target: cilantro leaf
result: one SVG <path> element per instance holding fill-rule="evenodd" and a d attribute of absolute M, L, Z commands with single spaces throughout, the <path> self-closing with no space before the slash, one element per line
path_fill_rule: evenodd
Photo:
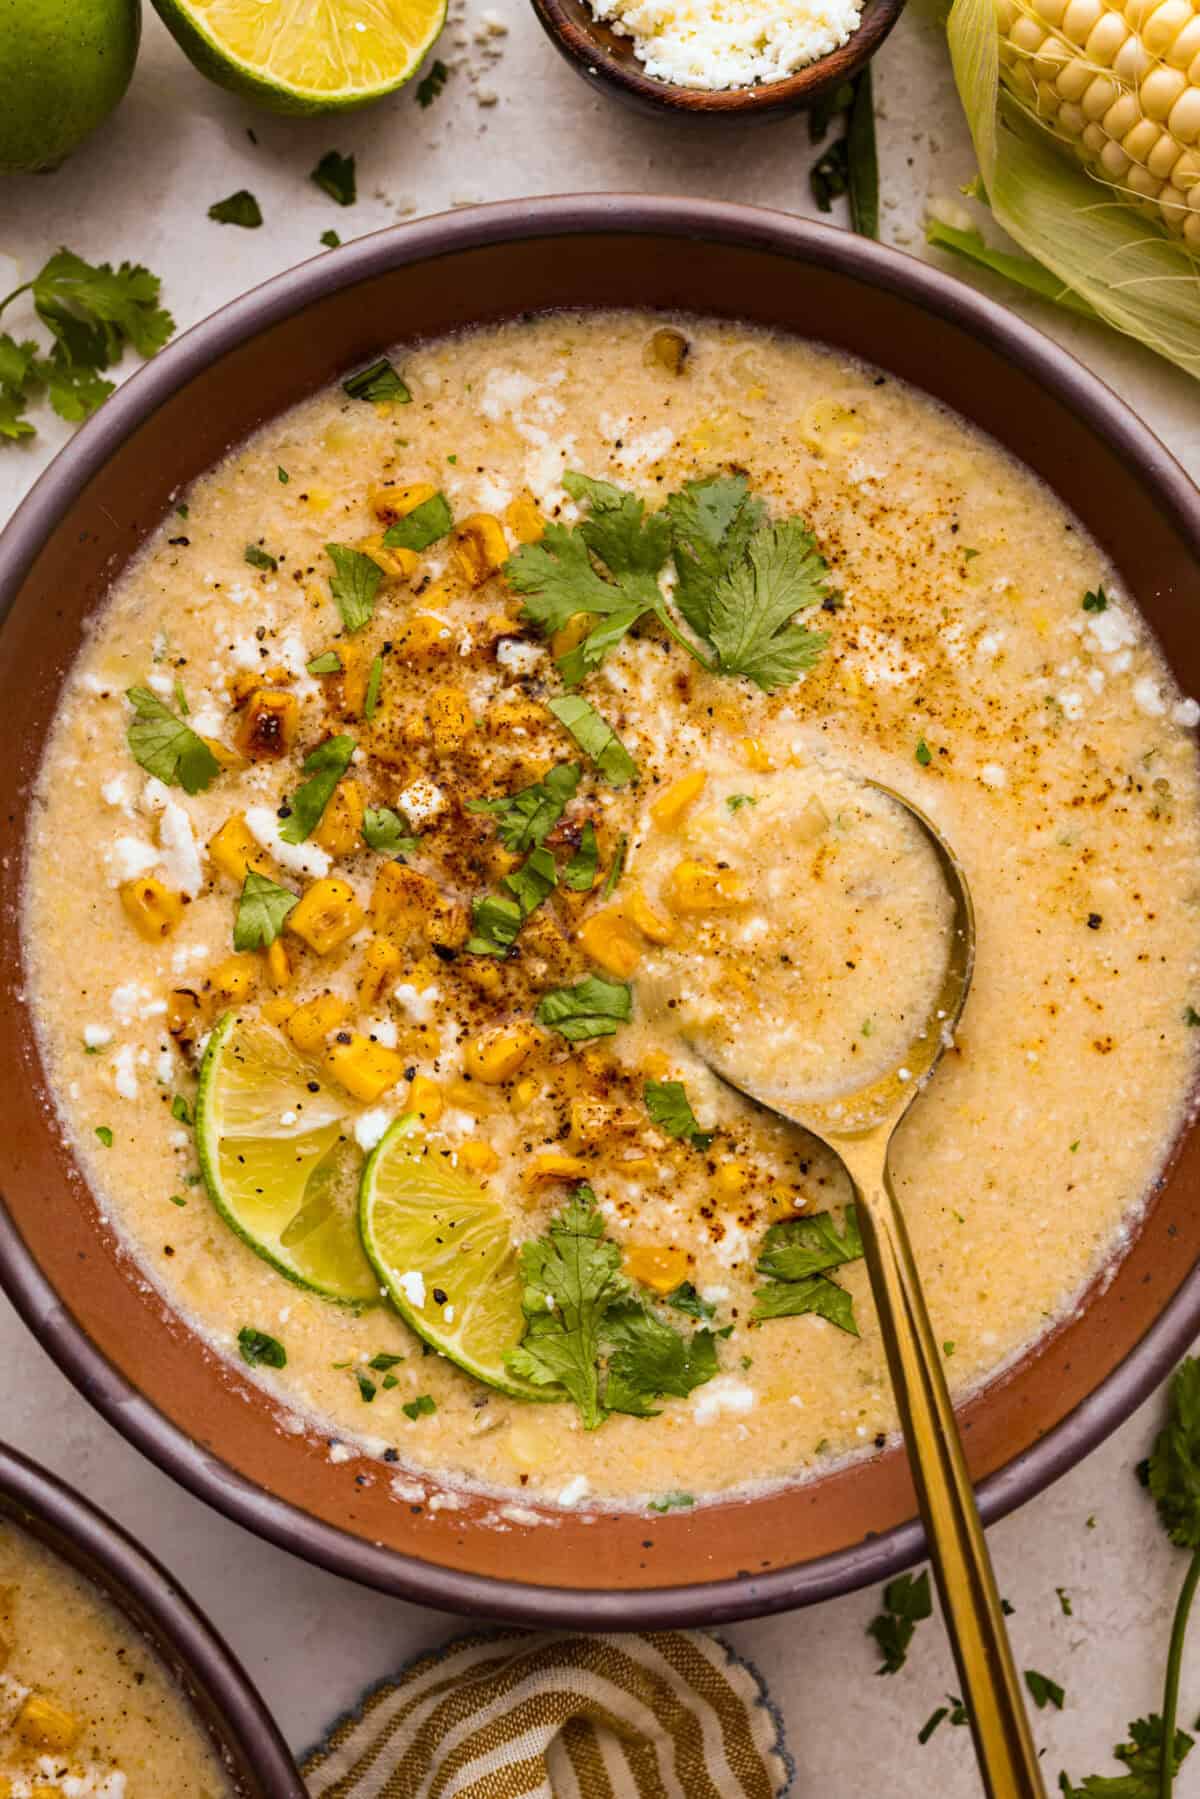
<path fill-rule="evenodd" d="M 321 234 L 320 241 L 324 247 L 332 249 L 340 246 L 342 241 L 340 236 L 334 229 L 328 229 Z"/>
<path fill-rule="evenodd" d="M 756 1289 L 753 1319 L 760 1321 L 784 1317 L 814 1314 L 855 1336 L 859 1335 L 854 1316 L 852 1295 L 835 1282 L 822 1276 L 814 1276 L 804 1281 L 792 1282 L 771 1281 Z"/>
<path fill-rule="evenodd" d="M 717 653 L 720 673 L 744 675 L 767 693 L 793 682 L 799 673 L 813 666 L 826 646 L 827 635 L 795 622 L 795 615 L 824 601 L 829 567 L 816 548 L 815 537 L 803 519 L 794 518 L 759 530 L 750 540 L 744 558 L 713 589 L 709 611 L 709 637 Z"/>
<path fill-rule="evenodd" d="M 511 794 L 491 799 L 478 799 L 469 802 L 466 808 L 469 813 L 493 815 L 497 820 L 497 834 L 505 848 L 515 853 L 541 845 L 559 820 L 577 788 L 580 776 L 579 765 L 567 763 L 552 767 L 541 781 Z"/>
<path fill-rule="evenodd" d="M 686 1337 L 675 1330 L 637 1297 L 609 1305 L 600 1328 L 604 1347 L 610 1352 L 604 1394 L 606 1410 L 646 1417 L 657 1415 L 652 1401 L 664 1395 L 684 1397 L 718 1373 L 715 1335 L 703 1328 Z"/>
<path fill-rule="evenodd" d="M 343 672 L 343 664 L 340 657 L 336 651 L 330 650 L 318 655 L 307 663 L 307 672 L 311 675 L 318 676 Z"/>
<path fill-rule="evenodd" d="M 1026 1669 L 1024 1673 L 1025 1684 L 1035 1704 L 1040 1711 L 1049 1704 L 1061 1711 L 1064 1705 L 1065 1693 L 1062 1686 L 1043 1674 L 1033 1669 Z"/>
<path fill-rule="evenodd" d="M 389 527 L 384 535 L 384 545 L 389 548 L 404 548 L 414 552 L 423 551 L 448 534 L 453 529 L 453 515 L 445 495 L 439 491 Z"/>
<path fill-rule="evenodd" d="M 933 1613 L 928 1569 L 917 1575 L 900 1575 L 886 1585 L 882 1597 L 882 1610 L 867 1627 L 867 1633 L 874 1640 L 884 1661 L 876 1672 L 881 1675 L 895 1674 L 904 1665 L 917 1623 L 928 1619 Z"/>
<path fill-rule="evenodd" d="M 677 576 L 675 600 L 683 617 L 700 636 L 709 638 L 715 589 L 745 557 L 751 539 L 765 521 L 765 508 L 760 500 L 750 497 L 745 475 L 691 482 L 667 499 L 666 508 L 672 531 L 672 547 Z"/>
<path fill-rule="evenodd" d="M 501 885 L 505 892 L 476 901 L 473 907 L 472 934 L 466 945 L 467 953 L 504 956 L 511 947 L 525 921 L 557 885 L 557 870 L 552 854 L 541 845 L 533 849 L 522 864 L 502 879 Z"/>
<path fill-rule="evenodd" d="M 239 901 L 234 928 L 234 949 L 239 952 L 268 948 L 280 933 L 287 915 L 298 902 L 298 896 L 252 868 L 247 871 Z"/>
<path fill-rule="evenodd" d="M 586 543 L 579 531 L 551 522 L 538 543 L 523 544 L 504 565 L 502 571 L 509 586 L 524 597 L 523 618 L 538 625 L 548 636 L 561 629 L 570 619 L 581 613 L 606 614 L 628 610 L 630 602 L 620 587 L 603 579 L 593 566 Z"/>
<path fill-rule="evenodd" d="M 578 847 L 565 866 L 562 876 L 563 884 L 571 890 L 579 892 L 590 892 L 595 883 L 598 867 L 598 846 L 593 824 L 589 819 L 584 826 Z"/>
<path fill-rule="evenodd" d="M 437 1404 L 433 1397 L 427 1394 L 421 1394 L 411 1401 L 403 1404 L 401 1408 L 411 1421 L 415 1421 L 422 1416 L 434 1415 L 437 1410 Z"/>
<path fill-rule="evenodd" d="M 671 1293 L 666 1296 L 666 1303 L 673 1308 L 697 1319 L 710 1319 L 715 1315 L 716 1307 L 703 1299 L 692 1282 L 684 1282 Z"/>
<path fill-rule="evenodd" d="M 691 1142 L 698 1149 L 708 1149 L 715 1133 L 702 1131 L 694 1115 L 683 1083 L 676 1081 L 650 1081 L 644 1084 L 643 1094 L 645 1105 L 653 1121 L 674 1138 Z"/>
<path fill-rule="evenodd" d="M 260 228 L 263 223 L 263 216 L 257 199 L 249 190 L 241 189 L 209 207 L 207 216 L 215 222 L 250 229 Z"/>
<path fill-rule="evenodd" d="M 373 615 L 376 596 L 384 571 L 366 554 L 345 545 L 329 543 L 324 547 L 334 564 L 335 572 L 330 581 L 331 591 L 347 633 L 351 634 L 362 628 Z"/>
<path fill-rule="evenodd" d="M 381 358 L 344 380 L 341 386 L 348 397 L 371 403 L 386 401 L 406 404 L 411 402 L 411 392 L 388 358 Z"/>
<path fill-rule="evenodd" d="M 36 344 L 28 340 L 19 343 L 10 334 L 0 334 L 0 435 L 14 440 L 34 434 L 34 428 L 25 415 L 25 408 L 41 384 L 36 365 Z"/>
<path fill-rule="evenodd" d="M 1102 612 L 1108 609 L 1108 597 L 1102 584 L 1099 584 L 1096 590 L 1090 590 L 1085 593 L 1082 603 L 1082 610 L 1092 612 Z"/>
<path fill-rule="evenodd" d="M 1114 1758 L 1125 1764 L 1127 1773 L 1115 1776 L 1088 1776 L 1078 1788 L 1063 1771 L 1059 1778 L 1059 1789 L 1066 1799 L 1159 1799 L 1162 1779 L 1163 1721 L 1156 1713 L 1146 1718 L 1132 1721 L 1129 1726 L 1129 1740 L 1113 1749 Z M 1186 1731 L 1177 1728 L 1172 1740 L 1171 1774 L 1177 1773 L 1193 1746 L 1193 1739 Z"/>
<path fill-rule="evenodd" d="M 276 558 L 257 544 L 251 543 L 245 546 L 243 554 L 244 561 L 250 566 L 265 572 L 275 572 L 278 568 L 278 562 Z"/>
<path fill-rule="evenodd" d="M 757 1266 L 759 1272 L 781 1281 L 798 1281 L 861 1258 L 863 1251 L 854 1204 L 849 1204 L 843 1215 L 843 1233 L 839 1235 L 833 1215 L 829 1212 L 793 1218 L 771 1226 L 765 1235 Z"/>
<path fill-rule="evenodd" d="M 612 860 L 601 891 L 602 900 L 607 901 L 619 883 L 623 875 L 627 858 L 629 839 L 623 832 L 618 839 Z"/>
<path fill-rule="evenodd" d="M 342 207 L 355 204 L 357 196 L 355 158 L 353 154 L 344 157 L 335 150 L 330 150 L 320 160 L 310 173 L 310 180 Z"/>
<path fill-rule="evenodd" d="M 389 856 L 405 855 L 415 852 L 420 843 L 420 838 L 412 833 L 411 827 L 401 815 L 391 808 L 365 808 L 361 830 L 363 838 L 369 848 Z"/>
<path fill-rule="evenodd" d="M 1168 1420 L 1157 1437 L 1148 1463 L 1147 1484 L 1157 1506 L 1161 1522 L 1172 1544 L 1195 1551 L 1200 1549 L 1200 1360 L 1188 1357 L 1176 1370 L 1170 1385 Z"/>
<path fill-rule="evenodd" d="M 627 983 L 611 981 L 601 976 L 590 974 L 572 987 L 551 989 L 542 997 L 536 1012 L 537 1022 L 557 1030 L 570 1042 L 589 1041 L 599 1037 L 614 1035 L 619 1025 L 628 1021 L 632 1015 L 632 991 Z"/>
<path fill-rule="evenodd" d="M 603 1223 L 590 1188 L 581 1186 L 544 1235 L 526 1242 L 520 1250 L 520 1269 L 524 1285 L 522 1305 L 528 1324 L 522 1343 L 508 1355 L 507 1366 L 516 1374 L 539 1385 L 561 1387 L 578 1406 L 585 1429 L 596 1429 L 603 1419 L 598 1369 L 603 1314 L 612 1301 L 626 1294 L 629 1285 L 620 1273 L 620 1247 L 604 1238 Z"/>
<path fill-rule="evenodd" d="M 36 363 L 35 380 L 44 384 L 47 397 L 56 414 L 69 422 L 79 422 L 90 416 L 114 390 L 115 384 L 89 366 L 69 362 L 61 344 L 56 344 L 50 358 Z"/>
<path fill-rule="evenodd" d="M 158 303 L 161 281 L 142 266 L 124 262 L 115 271 L 110 264 L 91 265 L 65 248 L 49 259 L 30 286 L 38 316 L 62 346 L 65 360 L 102 369 L 119 360 L 127 342 L 143 357 L 153 356 L 166 342 L 174 330 L 173 319 Z"/>
<path fill-rule="evenodd" d="M 427 109 L 442 91 L 449 76 L 449 70 L 444 62 L 437 58 L 417 84 L 416 97 L 422 109 Z"/>
<path fill-rule="evenodd" d="M 128 689 L 126 696 L 134 709 L 134 716 L 127 728 L 127 742 L 136 761 L 149 773 L 169 785 L 180 785 L 189 796 L 205 790 L 220 772 L 220 766 L 208 744 L 149 689 L 141 686 Z"/>
<path fill-rule="evenodd" d="M 637 765 L 610 725 L 589 702 L 573 694 L 547 701 L 549 709 L 614 787 L 621 787 L 638 776 Z"/>
<path fill-rule="evenodd" d="M 251 1368 L 262 1365 L 281 1370 L 287 1365 L 287 1353 L 281 1342 L 267 1333 L 245 1325 L 239 1332 L 237 1341 L 242 1358 Z"/>
<path fill-rule="evenodd" d="M 338 784 L 348 767 L 356 749 L 355 740 L 346 734 L 329 738 L 310 753 L 303 763 L 302 772 L 310 778 L 302 784 L 288 802 L 291 811 L 281 824 L 279 834 L 284 843 L 299 844 L 306 840 L 318 824 Z"/>
<path fill-rule="evenodd" d="M 647 1502 L 647 1510 L 657 1513 L 664 1513 L 674 1509 L 686 1509 L 694 1506 L 696 1502 L 692 1494 L 677 1490 L 663 1493 L 659 1498 Z"/>

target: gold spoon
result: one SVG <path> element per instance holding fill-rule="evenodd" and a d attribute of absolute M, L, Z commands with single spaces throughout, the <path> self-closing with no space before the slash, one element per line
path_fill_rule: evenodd
<path fill-rule="evenodd" d="M 985 1789 L 991 1799 L 1043 1799 L 1045 1794 L 990 1559 L 911 1245 L 888 1169 L 889 1146 L 897 1125 L 934 1071 L 950 1040 L 968 994 L 975 954 L 974 910 L 964 871 L 947 843 L 925 813 L 888 786 L 869 782 L 917 820 L 934 848 L 955 909 L 943 986 L 924 1030 L 906 1049 L 904 1063 L 870 1084 L 838 1099 L 809 1103 L 759 1091 L 753 1075 L 713 1060 L 701 1045 L 692 1046 L 727 1085 L 821 1140 L 840 1158 L 854 1190 L 866 1261 L 945 1620 L 962 1685 Z"/>

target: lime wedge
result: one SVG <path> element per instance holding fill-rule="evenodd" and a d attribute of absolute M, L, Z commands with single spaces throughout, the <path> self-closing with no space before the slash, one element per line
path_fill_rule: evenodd
<path fill-rule="evenodd" d="M 360 1224 L 365 1250 L 397 1310 L 419 1336 L 481 1382 L 519 1398 L 542 1401 L 563 1396 L 523 1381 L 508 1371 L 505 1358 L 523 1336 L 526 1322 L 521 1307 L 522 1284 L 507 1210 L 501 1201 L 445 1165 L 443 1158 L 431 1152 L 414 1115 L 408 1113 L 393 1124 L 369 1157 L 361 1184 Z"/>
<path fill-rule="evenodd" d="M 281 112 L 305 115 L 362 106 L 391 92 L 410 78 L 439 34 L 445 20 L 446 0 L 273 0 L 153 0 L 159 15 L 199 71 L 220 85 Z"/>
<path fill-rule="evenodd" d="M 196 1140 L 201 1167 L 210 1198 L 221 1216 L 254 1250 L 289 1279 L 338 1303 L 362 1305 L 379 1300 L 379 1284 L 362 1252 L 356 1221 L 356 1201 L 361 1155 L 344 1128 L 348 1107 L 281 1035 L 261 1022 L 241 1020 L 233 1013 L 224 1015 L 213 1032 L 202 1065 L 196 1107 Z"/>

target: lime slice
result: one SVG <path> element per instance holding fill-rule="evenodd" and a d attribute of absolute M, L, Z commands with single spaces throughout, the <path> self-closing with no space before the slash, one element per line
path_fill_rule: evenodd
<path fill-rule="evenodd" d="M 519 1344 L 526 1322 L 521 1307 L 522 1284 L 507 1211 L 502 1202 L 450 1168 L 428 1148 L 415 1115 L 408 1114 L 392 1125 L 368 1159 L 361 1185 L 360 1223 L 364 1248 L 397 1310 L 419 1336 L 481 1382 L 524 1400 L 560 1399 L 562 1394 L 524 1382 L 506 1369 L 506 1355 Z"/>
<path fill-rule="evenodd" d="M 361 1156 L 344 1127 L 348 1107 L 281 1035 L 264 1024 L 226 1013 L 213 1032 L 202 1065 L 196 1108 L 196 1138 L 201 1167 L 210 1198 L 225 1221 L 260 1255 L 290 1279 L 338 1303 L 366 1305 L 379 1299 L 379 1284 L 363 1254 L 356 1224 L 356 1199 Z"/>
<path fill-rule="evenodd" d="M 158 13 L 198 70 L 220 85 L 281 112 L 305 115 L 362 106 L 396 89 L 410 78 L 439 34 L 445 20 L 446 0 L 273 0 L 153 0 Z"/>

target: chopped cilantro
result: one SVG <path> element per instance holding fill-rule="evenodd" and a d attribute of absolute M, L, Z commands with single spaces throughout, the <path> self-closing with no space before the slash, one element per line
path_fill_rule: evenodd
<path fill-rule="evenodd" d="M 899 1671 L 904 1665 L 917 1624 L 932 1616 L 932 1602 L 928 1569 L 917 1575 L 901 1574 L 885 1586 L 882 1597 L 882 1610 L 867 1627 L 867 1634 L 873 1638 L 883 1661 L 876 1673 L 888 1676 Z"/>
<path fill-rule="evenodd" d="M 662 1396 L 685 1397 L 718 1373 L 715 1336 L 707 1329 L 698 1329 L 688 1338 L 672 1327 L 638 1297 L 609 1304 L 601 1325 L 603 1345 L 609 1354 L 603 1404 L 607 1410 L 645 1418 L 658 1415 L 653 1401 Z"/>
<path fill-rule="evenodd" d="M 174 694 L 179 713 L 185 718 L 190 716 L 190 709 L 183 684 L 180 678 L 176 677 L 174 684 Z"/>
<path fill-rule="evenodd" d="M 945 1340 L 942 1346 L 943 1355 L 948 1359 L 954 1355 L 956 1347 L 954 1340 Z"/>
<path fill-rule="evenodd" d="M 601 893 L 602 900 L 607 901 L 621 880 L 624 870 L 627 857 L 629 838 L 623 832 L 618 839 L 612 860 Z"/>
<path fill-rule="evenodd" d="M 365 718 L 369 721 L 373 719 L 378 705 L 383 673 L 383 659 L 381 655 L 375 655 L 370 666 L 364 697 L 363 710 Z"/>
<path fill-rule="evenodd" d="M 447 535 L 453 529 L 453 515 L 444 494 L 438 492 L 391 525 L 384 534 L 384 545 L 389 548 L 403 548 L 419 553 Z"/>
<path fill-rule="evenodd" d="M 173 1097 L 170 1110 L 172 1118 L 186 1126 L 190 1126 L 194 1121 L 192 1109 L 187 1100 L 182 1094 L 176 1093 Z"/>
<path fill-rule="evenodd" d="M 184 1196 L 177 1194 L 172 1194 L 169 1198 L 169 1203 L 180 1208 L 187 1206 L 187 1201 Z"/>
<path fill-rule="evenodd" d="M 399 1384 L 397 1376 L 391 1373 L 387 1373 L 384 1377 L 381 1384 L 384 1391 L 389 1391 L 394 1389 Z"/>
<path fill-rule="evenodd" d="M 340 246 L 342 241 L 337 231 L 331 228 L 325 231 L 321 234 L 320 241 L 323 246 L 332 249 Z"/>
<path fill-rule="evenodd" d="M 406 1358 L 401 1354 L 380 1352 L 371 1358 L 367 1365 L 372 1371 L 383 1373 L 389 1372 L 396 1366 L 403 1362 Z"/>
<path fill-rule="evenodd" d="M 437 1404 L 433 1397 L 427 1394 L 423 1394 L 404 1404 L 402 1409 L 409 1419 L 415 1421 L 422 1416 L 433 1415 L 437 1410 Z"/>
<path fill-rule="evenodd" d="M 416 98 L 422 109 L 427 109 L 443 90 L 449 75 L 449 70 L 444 62 L 437 58 L 416 86 Z"/>
<path fill-rule="evenodd" d="M 536 1015 L 538 1022 L 558 1031 L 570 1042 L 581 1042 L 615 1034 L 620 1024 L 628 1022 L 632 1014 L 632 996 L 629 984 L 590 974 L 571 987 L 551 989 L 541 998 Z"/>
<path fill-rule="evenodd" d="M 391 808 L 381 807 L 365 809 L 362 826 L 363 838 L 369 848 L 390 856 L 395 856 L 413 853 L 419 847 L 420 838 L 412 833 L 411 827 L 401 815 Z"/>
<path fill-rule="evenodd" d="M 854 1205 L 847 1205 L 843 1217 L 843 1233 L 839 1235 L 832 1214 L 827 1212 L 787 1220 L 769 1227 L 755 1268 L 769 1280 L 755 1290 L 754 1320 L 815 1314 L 853 1335 L 858 1335 L 851 1294 L 830 1277 L 829 1270 L 861 1258 L 863 1252 Z"/>
<path fill-rule="evenodd" d="M 735 814 L 744 807 L 757 805 L 757 800 L 755 796 L 742 793 L 736 793 L 726 797 L 726 805 L 730 812 Z"/>
<path fill-rule="evenodd" d="M 277 465 L 277 479 L 280 485 L 285 485 L 290 484 L 290 473 L 281 465 Z"/>
<path fill-rule="evenodd" d="M 964 561 L 968 562 L 978 557 L 982 553 L 976 548 L 971 548 L 963 546 L 960 551 L 962 557 Z"/>
<path fill-rule="evenodd" d="M 922 1745 L 926 1744 L 943 1721 L 947 1719 L 951 1726 L 960 1727 L 965 1726 L 969 1721 L 969 1715 L 961 1699 L 954 1695 L 947 1695 L 948 1704 L 936 1709 L 919 1732 L 917 1740 Z"/>
<path fill-rule="evenodd" d="M 619 788 L 638 777 L 637 765 L 610 725 L 589 702 L 580 697 L 571 695 L 552 699 L 547 702 L 549 709 L 611 784 Z"/>
<path fill-rule="evenodd" d="M 411 402 L 411 394 L 402 378 L 387 358 L 381 358 L 344 380 L 341 386 L 348 397 L 368 402 L 392 401 L 402 404 Z"/>
<path fill-rule="evenodd" d="M 344 668 L 340 657 L 336 651 L 330 650 L 320 654 L 312 659 L 307 665 L 307 673 L 316 676 L 341 673 Z"/>
<path fill-rule="evenodd" d="M 584 826 L 578 847 L 567 863 L 562 874 L 563 884 L 574 892 L 590 892 L 595 883 L 598 867 L 598 846 L 593 824 L 589 819 Z"/>
<path fill-rule="evenodd" d="M 325 548 L 334 565 L 335 572 L 330 581 L 331 591 L 348 635 L 362 628 L 373 615 L 376 595 L 384 572 L 371 557 L 346 545 L 327 543 Z"/>
<path fill-rule="evenodd" d="M 489 895 L 473 903 L 472 933 L 466 945 L 469 954 L 503 956 L 510 949 L 526 920 L 557 886 L 558 877 L 553 855 L 542 846 L 533 849 L 522 864 L 501 880 L 502 893 Z"/>
<path fill-rule="evenodd" d="M 298 902 L 298 896 L 250 867 L 247 871 L 239 901 L 234 928 L 234 947 L 239 953 L 269 947 L 276 939 L 288 914 Z"/>
<path fill-rule="evenodd" d="M 103 1146 L 110 1149 L 113 1145 L 114 1137 L 112 1130 L 109 1126 L 103 1125 L 95 1128 L 95 1134 Z"/>
<path fill-rule="evenodd" d="M 215 222 L 250 229 L 260 228 L 263 223 L 263 216 L 257 199 L 249 190 L 241 189 L 209 207 L 207 216 Z"/>
<path fill-rule="evenodd" d="M 247 544 L 244 550 L 244 561 L 251 566 L 262 571 L 273 572 L 278 569 L 278 561 L 274 556 L 262 549 L 258 544 Z"/>
<path fill-rule="evenodd" d="M 643 1098 L 651 1119 L 672 1137 L 690 1142 L 696 1149 L 705 1150 L 711 1145 L 714 1133 L 701 1130 L 688 1099 L 684 1085 L 678 1081 L 649 1081 L 644 1084 Z"/>
<path fill-rule="evenodd" d="M 647 1509 L 657 1513 L 665 1513 L 674 1509 L 683 1509 L 693 1507 L 695 1503 L 694 1496 L 689 1493 L 681 1491 L 670 1491 L 647 1503 Z"/>
<path fill-rule="evenodd" d="M 699 1319 L 711 1319 L 715 1314 L 716 1307 L 704 1300 L 691 1282 L 684 1282 L 666 1297 L 665 1303 L 689 1316 Z"/>
<path fill-rule="evenodd" d="M 239 1332 L 237 1341 L 242 1358 L 251 1368 L 262 1365 L 281 1370 L 287 1365 L 287 1353 L 282 1343 L 269 1334 L 245 1325 Z"/>
<path fill-rule="evenodd" d="M 356 1371 L 356 1380 L 363 1403 L 372 1403 L 376 1397 L 377 1389 L 376 1383 L 370 1380 L 368 1376 L 360 1371 Z"/>
<path fill-rule="evenodd" d="M 1185 1023 L 1191 1028 L 1200 1027 L 1200 1012 L 1193 1006 L 1189 1003 L 1185 1009 L 1184 1016 Z"/>
<path fill-rule="evenodd" d="M 1073 1615 L 1073 1607 L 1071 1599 L 1066 1589 L 1060 1586 L 1055 1589 L 1063 1615 L 1069 1617 Z"/>
<path fill-rule="evenodd" d="M 580 776 L 579 765 L 567 763 L 552 767 L 541 781 L 511 794 L 492 799 L 478 799 L 468 802 L 466 810 L 474 814 L 490 814 L 497 819 L 497 834 L 505 848 L 516 854 L 541 845 L 559 820 L 576 790 Z"/>
<path fill-rule="evenodd" d="M 309 754 L 302 765 L 302 772 L 309 777 L 288 800 L 289 814 L 280 825 L 279 834 L 284 843 L 297 844 L 306 841 L 316 827 L 353 757 L 356 747 L 355 739 L 347 735 L 339 735 L 327 739 Z"/>
<path fill-rule="evenodd" d="M 1193 1746 L 1193 1737 L 1181 1729 L 1174 1730 L 1169 1770 L 1163 1770 L 1162 1753 L 1165 1736 L 1162 1718 L 1157 1713 L 1129 1723 L 1129 1740 L 1116 1746 L 1113 1751 L 1114 1758 L 1124 1764 L 1126 1773 L 1116 1776 L 1089 1776 L 1077 1788 L 1065 1772 L 1060 1773 L 1058 1786 L 1065 1799 L 1160 1799 L 1160 1795 L 1170 1796 L 1174 1777 Z"/>
<path fill-rule="evenodd" d="M 1027 1669 L 1024 1673 L 1025 1684 L 1037 1708 L 1042 1711 L 1048 1704 L 1061 1711 L 1064 1705 L 1065 1695 L 1063 1687 L 1037 1670 Z"/>
<path fill-rule="evenodd" d="M 189 726 L 175 716 L 162 700 L 147 687 L 133 687 L 125 694 L 134 709 L 134 716 L 127 728 L 127 742 L 136 762 L 149 773 L 169 785 L 179 785 L 190 795 L 205 790 L 220 772 L 219 764 L 208 744 Z"/>
<path fill-rule="evenodd" d="M 930 765 L 932 760 L 932 754 L 923 736 L 918 739 L 915 752 L 915 759 L 920 766 L 926 767 Z"/>
<path fill-rule="evenodd" d="M 1102 584 L 1096 590 L 1085 593 L 1081 606 L 1084 611 L 1097 613 L 1106 611 L 1109 603 L 1109 598 Z"/>
<path fill-rule="evenodd" d="M 355 155 L 342 156 L 335 150 L 329 150 L 320 160 L 310 173 L 310 180 L 338 204 L 344 206 L 354 205 L 357 198 Z"/>

